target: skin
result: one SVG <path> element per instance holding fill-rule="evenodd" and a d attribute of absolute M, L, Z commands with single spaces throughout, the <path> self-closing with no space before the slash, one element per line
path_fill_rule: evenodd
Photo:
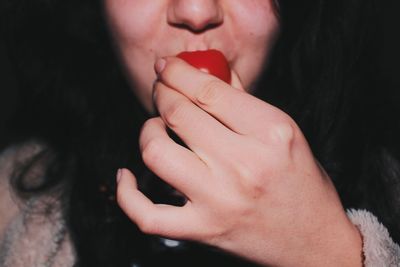
<path fill-rule="evenodd" d="M 240 74 L 244 87 L 251 91 L 264 65 L 269 51 L 273 45 L 278 31 L 278 22 L 268 1 L 252 0 L 248 1 L 238 0 L 221 1 L 209 0 L 200 1 L 196 0 L 177 1 L 163 0 L 152 1 L 144 0 L 105 0 L 105 7 L 116 45 L 133 87 L 140 100 L 149 111 L 154 111 L 152 100 L 152 85 L 156 78 L 154 70 L 154 64 L 158 58 L 175 55 L 183 51 L 190 51 L 210 49 L 220 50 L 224 54 L 233 70 Z"/>
<path fill-rule="evenodd" d="M 152 171 L 187 197 L 188 201 L 183 207 L 154 204 L 137 189 L 136 178 L 127 168 L 119 170 L 117 176 L 117 199 L 120 206 L 143 232 L 175 239 L 196 240 L 225 250 L 266 266 L 362 266 L 362 242 L 359 232 L 347 217 L 331 180 L 315 159 L 301 131 L 294 121 L 284 112 L 249 94 L 268 61 L 269 52 L 278 35 L 279 27 L 270 2 L 266 0 L 156 0 L 105 0 L 105 9 L 116 46 L 136 94 L 149 112 L 158 111 L 160 116 L 149 119 L 143 127 L 139 141 L 143 160 Z M 207 48 L 219 49 L 226 55 L 232 69 L 233 78 L 231 86 L 195 68 L 173 56 L 183 50 L 193 50 Z M 167 134 L 167 127 L 172 130 L 187 144 L 186 148 L 175 143 Z"/>

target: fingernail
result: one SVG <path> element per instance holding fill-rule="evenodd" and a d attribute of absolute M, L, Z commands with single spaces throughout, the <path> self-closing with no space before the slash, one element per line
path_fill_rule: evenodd
<path fill-rule="evenodd" d="M 155 66 L 155 70 L 157 74 L 161 73 L 164 69 L 166 65 L 166 60 L 162 58 L 161 58 L 157 60 Z"/>
<path fill-rule="evenodd" d="M 116 179 L 117 185 L 120 181 L 122 176 L 122 169 L 118 169 L 116 177 Z"/>

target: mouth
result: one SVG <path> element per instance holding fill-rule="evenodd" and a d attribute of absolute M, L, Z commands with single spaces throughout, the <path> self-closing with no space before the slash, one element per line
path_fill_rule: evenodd
<path fill-rule="evenodd" d="M 182 52 L 190 52 L 203 51 L 216 50 L 220 52 L 224 55 L 226 59 L 229 63 L 230 65 L 232 62 L 232 58 L 228 52 L 226 50 L 219 47 L 214 46 L 205 44 L 206 43 L 192 43 L 194 44 L 189 44 L 185 46 L 184 45 L 184 50 L 179 51 L 173 55 L 177 55 Z"/>

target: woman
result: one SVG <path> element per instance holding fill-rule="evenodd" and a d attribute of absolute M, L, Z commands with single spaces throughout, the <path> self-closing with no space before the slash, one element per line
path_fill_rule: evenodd
<path fill-rule="evenodd" d="M 369 20 L 375 16 L 373 1 L 312 1 L 302 4 L 291 1 L 190 0 L 136 1 L 106 0 L 101 3 L 79 0 L 66 2 L 3 3 L 4 32 L 20 89 L 20 106 L 11 121 L 2 164 L 3 168 L 4 216 L 1 264 L 5 266 L 72 266 L 157 266 L 161 264 L 184 266 L 202 265 L 245 266 L 330 266 L 395 266 L 399 264 L 399 248 L 371 213 L 347 208 L 367 209 L 379 217 L 397 242 L 398 237 L 396 197 L 399 165 L 397 158 L 396 125 L 385 126 L 379 116 L 393 116 L 389 107 L 371 110 L 370 104 L 383 99 L 384 93 L 374 94 L 374 83 L 373 55 L 375 31 Z M 184 50 L 212 49 L 222 50 L 229 63 L 234 77 L 229 85 L 192 67 L 173 56 Z M 171 141 L 171 129 L 185 144 Z M 113 177 L 117 168 L 117 185 Z M 30 253 L 32 245 L 39 248 Z"/>

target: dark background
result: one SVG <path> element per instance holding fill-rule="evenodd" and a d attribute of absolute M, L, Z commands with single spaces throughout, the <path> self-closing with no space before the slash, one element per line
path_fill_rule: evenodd
<path fill-rule="evenodd" d="M 400 104 L 400 66 L 399 68 L 400 57 L 400 1 L 392 0 L 381 0 L 385 1 L 385 5 L 380 22 L 375 22 L 382 24 L 383 37 L 380 49 L 376 51 L 380 58 L 379 69 L 383 77 L 381 86 L 389 87 L 392 88 L 393 96 L 394 100 Z M 18 98 L 17 83 L 13 74 L 8 67 L 8 62 L 7 53 L 0 35 L 0 137 L 4 130 L 7 119 L 12 113 L 15 107 L 15 104 Z"/>
<path fill-rule="evenodd" d="M 0 137 L 2 136 L 1 134 L 5 128 L 5 122 L 7 118 L 11 115 L 17 98 L 17 92 L 15 78 L 13 77 L 13 73 L 10 72 L 8 68 L 8 62 L 7 53 L 4 47 L 1 36 L 0 37 Z"/>

